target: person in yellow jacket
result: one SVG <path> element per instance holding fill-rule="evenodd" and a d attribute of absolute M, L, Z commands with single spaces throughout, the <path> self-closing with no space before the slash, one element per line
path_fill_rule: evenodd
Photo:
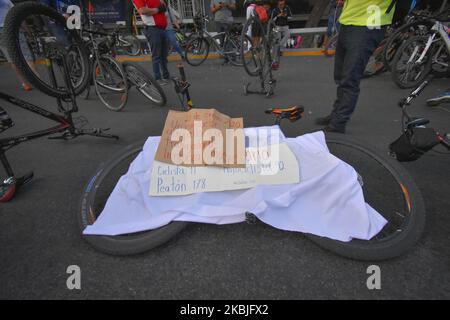
<path fill-rule="evenodd" d="M 393 16 L 395 10 L 388 10 L 393 0 L 346 0 L 339 21 L 341 25 L 336 51 L 335 60 L 334 78 L 337 85 L 337 96 L 330 114 L 316 120 L 316 124 L 325 126 L 324 131 L 345 133 L 347 123 L 350 119 L 354 111 L 358 101 L 360 90 L 360 82 L 363 77 L 366 66 L 373 52 L 384 38 L 386 26 L 392 23 Z"/>

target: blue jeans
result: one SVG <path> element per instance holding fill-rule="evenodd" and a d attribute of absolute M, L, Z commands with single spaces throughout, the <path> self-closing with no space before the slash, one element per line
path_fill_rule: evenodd
<path fill-rule="evenodd" d="M 167 58 L 168 56 L 168 44 L 169 46 L 168 38 L 166 34 L 166 30 L 160 29 L 156 27 L 147 27 L 144 29 L 144 33 L 148 40 L 151 46 L 152 56 L 152 61 L 153 69 L 155 80 L 159 80 L 162 78 L 168 79 L 170 76 L 167 66 L 168 62 Z M 161 69 L 162 71 L 162 77 L 161 76 Z"/>
<path fill-rule="evenodd" d="M 168 39 L 169 42 L 178 54 L 182 57 L 184 57 L 184 53 L 177 40 L 175 30 L 171 29 L 167 29 L 166 32 Z"/>
<path fill-rule="evenodd" d="M 335 63 L 334 78 L 337 85 L 337 97 L 335 101 L 331 115 L 331 121 L 329 126 L 333 128 L 345 128 L 346 123 L 349 121 L 355 109 L 360 93 L 360 83 L 369 60 L 374 51 L 383 39 L 385 34 L 385 29 L 375 29 L 371 30 L 366 27 L 342 25 L 338 41 L 335 58 Z"/>

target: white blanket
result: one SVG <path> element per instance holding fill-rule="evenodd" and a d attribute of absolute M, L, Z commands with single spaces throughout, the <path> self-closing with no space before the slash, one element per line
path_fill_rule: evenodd
<path fill-rule="evenodd" d="M 287 185 L 264 185 L 245 190 L 201 193 L 184 196 L 166 197 L 148 197 L 152 164 L 160 137 L 150 137 L 146 142 L 143 150 L 131 164 L 129 170 L 119 181 L 109 198 L 103 211 L 95 223 L 84 230 L 85 235 L 118 235 L 154 229 L 161 227 L 173 221 L 188 221 L 204 223 L 221 224 L 239 223 L 245 221 L 245 212 L 251 212 L 268 225 L 284 230 L 308 233 L 348 242 L 354 238 L 368 240 L 377 234 L 383 228 L 387 221 L 364 201 L 362 189 L 358 181 L 358 175 L 352 167 L 332 155 L 327 148 L 323 131 L 285 140 L 300 162 L 300 183 Z"/>

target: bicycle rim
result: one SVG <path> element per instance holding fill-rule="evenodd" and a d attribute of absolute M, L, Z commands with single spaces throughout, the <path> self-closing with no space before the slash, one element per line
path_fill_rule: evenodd
<path fill-rule="evenodd" d="M 128 96 L 128 83 L 123 70 L 119 63 L 118 63 L 110 57 L 102 56 L 94 63 L 93 72 L 94 83 L 96 92 L 100 99 L 107 108 L 113 111 L 119 111 L 123 109 L 127 102 Z"/>
<path fill-rule="evenodd" d="M 188 42 L 185 49 L 186 56 L 186 60 L 190 65 L 194 66 L 198 66 L 202 64 L 207 58 L 209 54 L 209 43 L 205 38 L 201 37 L 192 37 Z"/>
<path fill-rule="evenodd" d="M 385 227 L 374 237 L 370 240 L 361 240 L 355 239 L 349 242 L 342 242 L 312 235 L 308 235 L 313 241 L 328 250 L 348 258 L 360 260 L 383 260 L 393 258 L 405 253 L 417 242 L 423 232 L 425 221 L 425 207 L 420 191 L 404 168 L 397 162 L 367 147 L 363 144 L 338 134 L 327 134 L 327 144 L 331 153 L 353 167 L 357 173 L 367 203 L 387 220 Z"/>
<path fill-rule="evenodd" d="M 128 170 L 131 163 L 142 150 L 143 143 L 139 143 L 128 147 L 111 158 L 111 160 L 101 165 L 94 176 L 90 180 L 83 193 L 81 201 L 81 209 L 77 214 L 77 218 L 81 232 L 89 225 L 93 224 L 101 213 L 111 193 L 119 180 Z M 83 236 L 84 239 L 97 249 L 105 253 L 116 255 L 129 255 L 141 253 L 154 248 L 168 241 L 181 231 L 188 224 L 184 222 L 173 222 L 158 229 L 117 236 Z"/>
<path fill-rule="evenodd" d="M 125 71 L 127 75 L 128 79 L 131 84 L 135 85 L 137 90 L 147 98 L 155 104 L 159 106 L 164 106 L 167 100 L 164 91 L 156 81 L 154 81 L 153 77 L 141 67 L 132 62 L 124 62 L 123 65 Z"/>

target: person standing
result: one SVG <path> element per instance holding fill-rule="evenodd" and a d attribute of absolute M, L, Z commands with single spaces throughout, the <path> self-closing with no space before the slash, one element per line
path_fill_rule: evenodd
<path fill-rule="evenodd" d="M 290 38 L 290 32 L 288 22 L 292 16 L 292 12 L 289 6 L 287 5 L 285 0 L 278 0 L 277 5 L 272 11 L 271 15 L 275 22 L 275 25 L 280 38 L 280 42 L 279 44 L 280 48 L 278 48 L 274 63 L 272 67 L 276 70 L 279 66 L 280 57 L 284 47 L 285 49 Z"/>
<path fill-rule="evenodd" d="M 169 5 L 171 4 L 166 3 L 167 6 L 166 17 L 168 24 L 166 31 L 169 43 L 177 53 L 181 56 L 182 60 L 186 59 L 185 58 L 185 54 L 178 41 L 176 35 L 174 28 L 178 29 L 179 30 L 180 29 L 180 25 L 181 19 L 179 13 L 174 9 Z"/>
<path fill-rule="evenodd" d="M 170 77 L 167 65 L 168 65 L 168 52 L 169 42 L 166 31 L 168 24 L 166 16 L 167 7 L 166 7 L 165 3 L 159 0 L 132 0 L 133 4 L 140 15 L 144 24 L 145 24 L 144 34 L 150 43 L 152 55 L 152 63 L 155 80 L 161 85 L 167 85 Z"/>
<path fill-rule="evenodd" d="M 214 16 L 214 19 L 216 27 L 216 31 L 220 33 L 229 31 L 234 21 L 233 14 L 232 16 L 232 11 L 236 10 L 236 4 L 235 0 L 211 0 L 211 11 Z M 221 42 L 222 46 L 224 41 L 225 37 L 222 37 Z M 225 56 L 225 63 L 229 62 Z"/>
<path fill-rule="evenodd" d="M 388 8 L 393 0 L 346 0 L 344 6 L 340 19 L 341 29 L 339 35 L 335 57 L 334 78 L 337 85 L 337 96 L 330 114 L 324 117 L 316 119 L 316 124 L 325 126 L 324 131 L 345 133 L 347 124 L 351 117 L 357 104 L 360 92 L 360 83 L 369 60 L 372 54 L 383 39 L 385 34 L 385 27 L 391 24 L 395 10 L 391 10 L 388 14 Z"/>

